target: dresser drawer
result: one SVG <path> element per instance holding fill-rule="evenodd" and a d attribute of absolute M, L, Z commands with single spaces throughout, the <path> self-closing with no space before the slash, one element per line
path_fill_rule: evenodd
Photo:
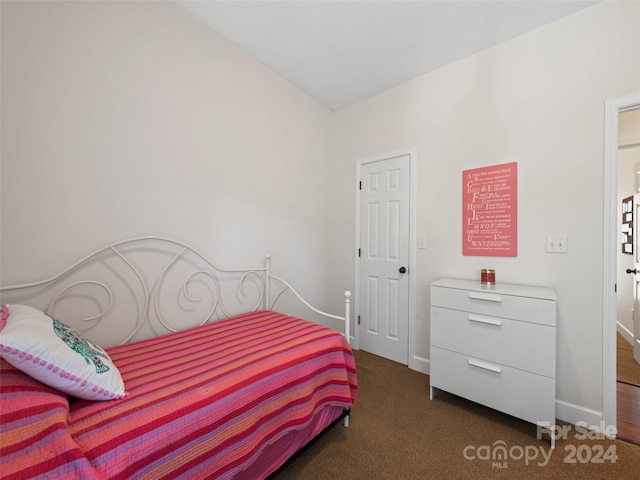
<path fill-rule="evenodd" d="M 431 305 L 446 308 L 454 309 L 479 314 L 543 324 L 555 327 L 556 321 L 556 304 L 554 300 L 506 294 L 499 289 L 491 287 L 479 288 L 473 290 L 453 288 L 431 285 Z"/>
<path fill-rule="evenodd" d="M 526 322 L 436 307 L 431 307 L 431 345 L 456 352 L 553 378 L 556 377 L 555 365 L 556 331 L 554 327 Z"/>
<path fill-rule="evenodd" d="M 470 356 L 463 355 L 436 347 L 431 347 L 431 367 L 430 380 L 432 388 L 437 388 L 533 423 L 544 422 L 555 425 L 555 380 L 495 363 L 485 362 Z"/>

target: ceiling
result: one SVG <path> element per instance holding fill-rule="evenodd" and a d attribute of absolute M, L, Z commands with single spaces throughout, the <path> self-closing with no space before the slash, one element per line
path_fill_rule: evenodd
<path fill-rule="evenodd" d="M 330 1 L 298 0 L 227 1 L 221 0 L 175 0 L 182 6 L 227 38 L 332 110 L 339 109 L 446 65 L 593 5 L 602 0 L 473 0 L 469 1 L 443 0 Z"/>

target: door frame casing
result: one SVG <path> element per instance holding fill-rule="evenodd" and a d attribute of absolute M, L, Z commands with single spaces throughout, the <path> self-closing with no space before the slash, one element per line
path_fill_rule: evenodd
<path fill-rule="evenodd" d="M 416 172 L 417 158 L 417 148 L 413 146 L 400 149 L 386 153 L 360 159 L 356 161 L 356 168 L 355 195 L 356 199 L 355 212 L 356 229 L 355 236 L 355 257 L 354 320 L 354 348 L 360 350 L 360 329 L 357 322 L 360 314 L 360 259 L 358 252 L 361 240 L 360 223 L 360 183 L 362 166 L 366 164 L 409 155 L 409 233 L 408 292 L 408 367 L 415 370 L 419 370 L 414 354 L 415 301 L 416 281 L 416 190 L 417 180 Z"/>
<path fill-rule="evenodd" d="M 639 314 L 640 310 L 638 307 L 640 300 L 638 293 L 640 291 L 638 277 L 633 274 L 633 302 L 632 329 L 631 334 L 632 354 L 633 360 L 637 361 L 640 365 L 640 339 L 638 338 L 640 335 L 640 321 Z M 640 247 L 639 237 L 640 229 L 637 221 L 634 223 L 633 230 L 634 260 L 633 269 L 640 269 Z M 640 218 L 640 194 L 635 186 L 633 197 L 633 214 L 635 218 Z M 634 177 L 638 177 L 640 163 L 634 164 Z M 625 328 L 621 324 L 620 328 Z"/>
<path fill-rule="evenodd" d="M 617 314 L 616 301 L 617 263 L 618 201 L 617 197 L 618 189 L 618 143 L 619 115 L 622 111 L 640 107 L 640 92 L 626 97 L 605 101 L 604 174 L 604 230 L 603 295 L 603 375 L 602 382 L 603 400 L 602 419 L 607 428 L 617 426 L 616 363 L 616 332 Z"/>

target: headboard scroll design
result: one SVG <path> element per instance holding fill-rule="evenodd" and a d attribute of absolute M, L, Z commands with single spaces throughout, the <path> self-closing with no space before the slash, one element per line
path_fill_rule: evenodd
<path fill-rule="evenodd" d="M 203 324 L 215 318 L 228 317 L 240 311 L 256 310 L 269 303 L 265 296 L 268 275 L 267 266 L 240 268 L 225 268 L 218 265 L 197 250 L 181 242 L 163 237 L 145 236 L 119 241 L 96 250 L 54 276 L 35 282 L 0 287 L 0 297 L 3 303 L 23 303 L 34 304 L 51 315 L 55 316 L 91 337 L 91 331 L 95 331 L 94 336 L 101 336 L 105 329 L 98 326 L 102 321 L 114 322 L 108 330 L 118 329 L 120 338 L 124 328 L 130 329 L 115 343 L 126 343 L 139 336 L 145 337 L 183 329 L 185 325 L 174 325 L 168 318 L 178 318 L 197 315 L 197 319 L 189 318 L 186 326 Z M 116 305 L 123 302 L 128 305 L 120 305 L 117 314 L 129 317 L 125 324 L 121 318 L 114 320 Z M 64 310 L 63 304 L 72 298 L 73 307 Z M 167 307 L 168 299 L 173 303 L 172 308 Z"/>
<path fill-rule="evenodd" d="M 345 316 L 340 316 L 327 313 L 312 306 L 286 281 L 270 273 L 271 257 L 266 255 L 264 265 L 244 268 L 225 268 L 218 265 L 197 250 L 179 241 L 156 236 L 144 236 L 118 241 L 96 250 L 54 276 L 39 281 L 17 285 L 0 286 L 0 302 L 5 303 L 23 303 L 39 308 L 83 333 L 91 340 L 103 346 L 108 346 L 179 330 L 211 321 L 262 308 L 273 309 L 283 294 L 288 291 L 307 308 L 323 317 L 345 322 L 345 338 L 350 341 L 350 292 L 345 292 Z"/>

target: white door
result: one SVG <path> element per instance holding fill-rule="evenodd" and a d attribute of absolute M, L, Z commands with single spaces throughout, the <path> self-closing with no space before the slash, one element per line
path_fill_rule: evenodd
<path fill-rule="evenodd" d="M 359 231 L 360 244 L 359 249 L 359 345 L 362 350 L 408 365 L 409 298 L 410 232 L 410 154 L 393 157 L 362 164 L 360 172 Z"/>

